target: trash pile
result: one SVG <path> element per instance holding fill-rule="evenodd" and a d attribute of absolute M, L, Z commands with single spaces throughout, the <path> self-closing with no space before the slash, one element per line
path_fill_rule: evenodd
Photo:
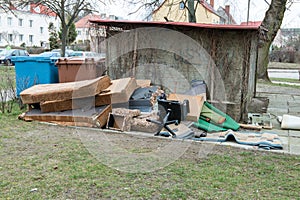
<path fill-rule="evenodd" d="M 206 95 L 205 90 L 201 89 L 201 84 L 194 82 L 192 86 L 192 92 L 185 94 L 180 94 L 172 93 L 167 95 L 160 87 L 151 85 L 151 80 L 137 80 L 133 77 L 112 80 L 107 76 L 102 76 L 94 79 L 71 82 L 35 85 L 21 92 L 20 96 L 23 103 L 28 105 L 28 111 L 20 115 L 19 118 L 26 121 L 40 121 L 53 123 L 68 126 L 78 126 L 117 130 L 120 131 L 133 131 L 153 133 L 158 136 L 207 141 L 223 142 L 228 140 L 234 138 L 237 143 L 250 145 L 270 149 L 282 149 L 281 143 L 277 135 L 269 133 L 267 134 L 239 131 L 241 127 L 248 127 L 238 123 L 225 113 L 224 113 L 206 101 Z"/>

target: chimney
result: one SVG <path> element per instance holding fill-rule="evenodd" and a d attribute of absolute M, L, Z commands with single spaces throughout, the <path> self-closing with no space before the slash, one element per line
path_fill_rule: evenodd
<path fill-rule="evenodd" d="M 210 4 L 212 7 L 213 9 L 214 7 L 214 0 L 210 0 Z"/>
<path fill-rule="evenodd" d="M 229 5 L 225 5 L 225 10 L 226 14 L 230 14 L 230 6 Z"/>

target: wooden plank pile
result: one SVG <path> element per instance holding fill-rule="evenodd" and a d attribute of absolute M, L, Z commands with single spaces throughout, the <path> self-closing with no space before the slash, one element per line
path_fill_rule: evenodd
<path fill-rule="evenodd" d="M 110 80 L 109 76 L 103 76 L 90 80 L 52 84 L 44 84 L 36 85 L 23 91 L 20 95 L 23 103 L 28 105 L 28 111 L 19 116 L 19 118 L 28 121 L 36 120 L 41 121 L 50 122 L 63 125 L 97 127 L 103 127 L 106 125 L 109 114 L 112 110 L 112 103 L 119 103 L 128 102 L 130 97 L 134 90 L 138 87 L 135 78 L 127 78 L 115 80 Z"/>

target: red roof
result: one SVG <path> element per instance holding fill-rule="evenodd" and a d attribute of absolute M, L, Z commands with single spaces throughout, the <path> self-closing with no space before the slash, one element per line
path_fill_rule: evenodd
<path fill-rule="evenodd" d="M 92 20 L 101 19 L 100 15 L 90 14 L 82 18 L 78 21 L 75 24 L 76 28 L 88 28 L 90 27 L 89 20 Z"/>
<path fill-rule="evenodd" d="M 25 11 L 35 14 L 41 14 L 49 16 L 55 17 L 58 15 L 55 12 L 46 6 L 41 4 L 30 3 L 29 8 L 30 9 Z M 21 11 L 22 9 L 19 8 L 14 6 L 15 5 L 10 5 L 10 9 L 13 10 L 17 10 Z"/>
<path fill-rule="evenodd" d="M 41 4 L 36 4 L 32 3 L 31 5 L 30 3 L 30 12 L 36 14 L 42 14 L 55 17 L 56 15 L 57 17 L 56 13 L 55 13 L 49 8 L 48 7 Z"/>
<path fill-rule="evenodd" d="M 111 20 L 91 19 L 89 21 L 96 24 L 106 26 L 111 26 L 123 28 L 128 26 L 129 25 L 136 25 L 136 27 L 170 27 L 174 26 L 191 27 L 199 28 L 220 29 L 225 29 L 244 30 L 258 30 L 261 24 L 257 25 L 235 25 L 215 24 L 194 23 L 184 22 L 161 22 L 153 21 L 149 22 L 143 21 L 131 21 Z"/>

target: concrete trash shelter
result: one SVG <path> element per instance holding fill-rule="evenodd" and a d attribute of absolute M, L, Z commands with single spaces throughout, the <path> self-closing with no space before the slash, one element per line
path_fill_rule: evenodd
<path fill-rule="evenodd" d="M 257 25 L 253 26 L 208 24 L 177 22 L 155 22 L 133 21 L 91 20 L 92 28 L 92 41 L 99 42 L 94 47 L 102 47 L 104 43 L 106 54 L 106 68 L 109 76 L 113 79 L 132 76 L 138 79 L 150 79 L 152 83 L 161 87 L 166 91 L 181 94 L 186 94 L 191 88 L 191 82 L 194 80 L 204 80 L 207 85 L 207 100 L 237 121 L 245 121 L 247 118 L 248 108 L 250 103 L 255 96 L 256 80 L 256 73 L 259 43 L 263 36 L 265 29 Z M 96 33 L 103 31 L 105 28 L 105 36 Z M 102 52 L 102 48 L 97 50 Z"/>

